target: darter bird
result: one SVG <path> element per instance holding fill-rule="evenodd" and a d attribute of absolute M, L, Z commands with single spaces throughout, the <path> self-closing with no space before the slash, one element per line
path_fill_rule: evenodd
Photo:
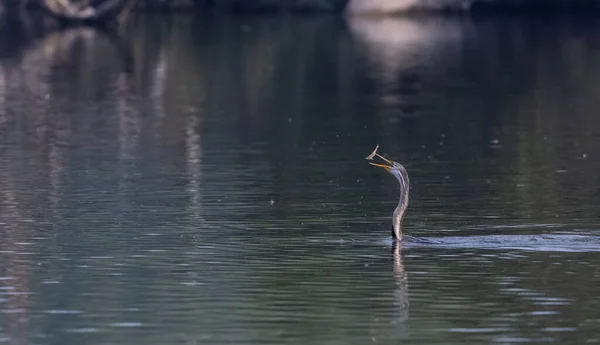
<path fill-rule="evenodd" d="M 377 153 L 378 144 L 374 151 L 368 156 L 364 158 L 368 160 L 373 160 L 374 157 L 378 157 L 383 160 L 386 164 L 381 164 L 370 162 L 368 163 L 374 166 L 384 168 L 396 178 L 400 185 L 400 196 L 398 205 L 394 211 L 392 221 L 393 226 L 392 233 L 393 238 L 397 241 L 402 241 L 402 231 L 401 226 L 403 217 L 408 205 L 409 191 L 409 178 L 406 170 L 400 163 L 393 161 L 387 159 Z"/>

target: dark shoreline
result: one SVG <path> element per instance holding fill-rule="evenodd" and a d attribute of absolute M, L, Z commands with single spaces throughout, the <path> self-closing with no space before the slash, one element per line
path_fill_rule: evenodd
<path fill-rule="evenodd" d="M 544 1 L 536 0 L 498 0 L 493 2 L 477 0 L 472 0 L 466 6 L 463 1 L 457 0 L 455 4 L 449 4 L 427 8 L 417 8 L 394 12 L 380 12 L 351 14 L 349 15 L 382 16 L 446 15 L 483 16 L 509 15 L 526 16 L 582 16 L 586 17 L 600 15 L 600 0 L 548 0 Z M 303 1 L 293 4 L 283 1 L 278 4 L 265 4 L 260 1 L 239 1 L 199 0 L 173 0 L 167 3 L 162 3 L 158 0 L 148 0 L 137 3 L 131 11 L 139 14 L 150 13 L 155 14 L 159 13 L 172 14 L 178 13 L 207 15 L 214 14 L 261 15 L 293 14 L 304 15 L 336 14 L 347 15 L 346 10 L 349 0 L 321 0 Z M 18 17 L 18 8 L 13 5 L 0 6 L 0 18 L 7 17 Z M 40 10 L 35 4 L 27 7 L 26 12 L 36 12 Z M 111 0 L 92 1 L 98 7 Z M 29 5 L 34 4 L 30 0 Z"/>

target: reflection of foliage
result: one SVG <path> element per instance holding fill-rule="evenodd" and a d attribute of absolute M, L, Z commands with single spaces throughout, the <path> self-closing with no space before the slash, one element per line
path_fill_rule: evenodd
<path fill-rule="evenodd" d="M 134 6 L 137 0 L 105 0 L 101 1 L 83 0 L 79 1 L 67 0 L 40 0 L 43 6 L 56 16 L 69 20 L 103 20 L 110 19 L 120 14 L 123 16 Z"/>
<path fill-rule="evenodd" d="M 26 8 L 41 8 L 51 15 L 67 23 L 85 23 L 104 22 L 119 18 L 124 19 L 128 13 L 136 4 L 138 0 L 24 0 L 10 2 L 2 8 L 0 4 L 0 15 L 6 14 L 9 18 L 13 17 L 25 20 L 24 16 Z"/>

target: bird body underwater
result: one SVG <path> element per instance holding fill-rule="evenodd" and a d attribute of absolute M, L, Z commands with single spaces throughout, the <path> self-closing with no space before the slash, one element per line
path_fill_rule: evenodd
<path fill-rule="evenodd" d="M 374 151 L 368 156 L 364 158 L 368 160 L 373 160 L 374 157 L 378 157 L 383 160 L 385 164 L 369 162 L 373 166 L 384 168 L 398 180 L 400 187 L 400 194 L 398 206 L 396 208 L 393 213 L 392 222 L 393 227 L 392 236 L 396 241 L 402 241 L 402 223 L 403 217 L 408 205 L 410 183 L 407 171 L 400 163 L 389 160 L 377 153 L 378 144 Z"/>

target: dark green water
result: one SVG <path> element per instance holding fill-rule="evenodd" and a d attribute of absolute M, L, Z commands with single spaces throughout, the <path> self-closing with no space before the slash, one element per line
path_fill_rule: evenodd
<path fill-rule="evenodd" d="M 340 18 L 200 18 L 176 17 L 169 21 L 140 20 L 129 27 L 121 41 L 92 30 L 69 30 L 22 43 L 3 41 L 0 57 L 0 343 L 19 344 L 510 344 L 526 342 L 565 344 L 600 343 L 600 174 L 599 24 L 550 21 L 434 19 L 343 22 Z M 378 143 L 381 153 L 406 165 L 412 185 L 404 233 L 432 240 L 433 244 L 412 241 L 395 248 L 390 242 L 391 215 L 398 198 L 397 181 L 384 171 L 371 167 L 363 159 Z"/>

